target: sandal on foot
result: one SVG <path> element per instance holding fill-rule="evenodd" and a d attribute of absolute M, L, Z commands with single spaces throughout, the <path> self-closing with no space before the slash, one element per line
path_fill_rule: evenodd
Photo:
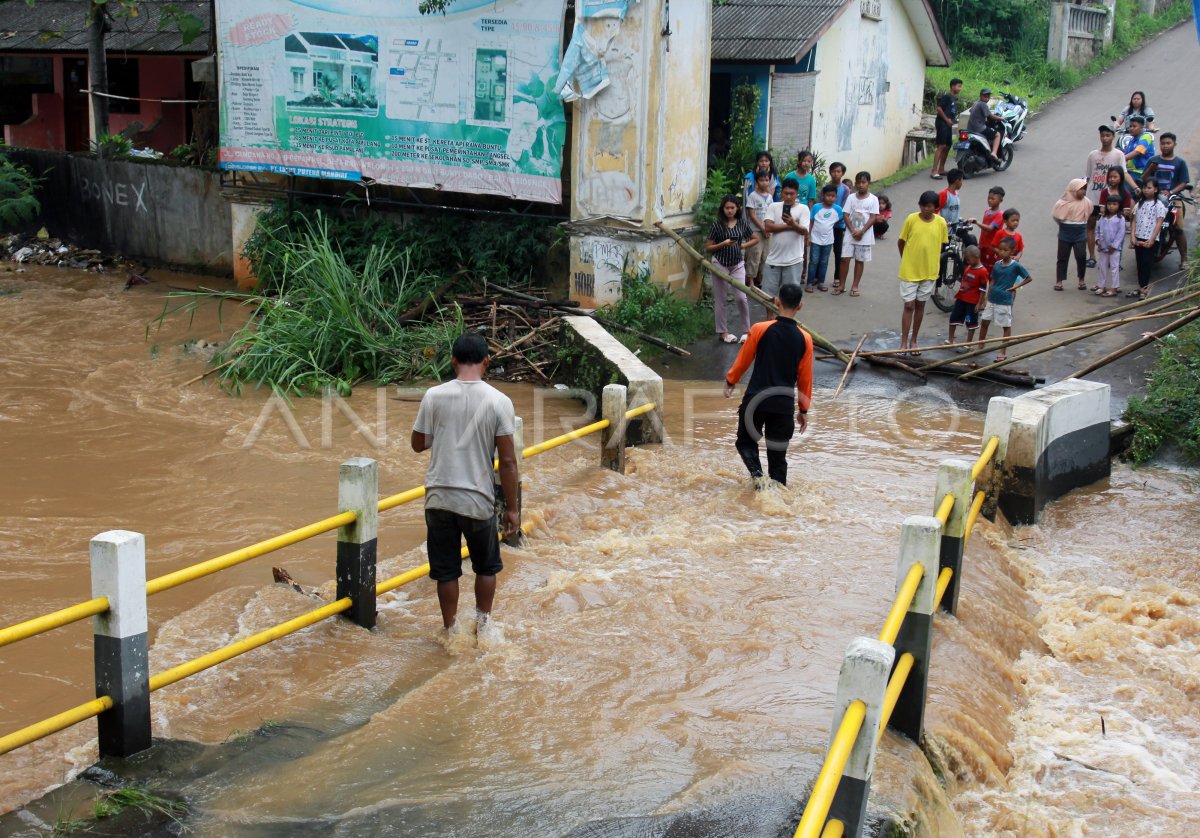
<path fill-rule="evenodd" d="M 1139 292 L 1135 291 L 1129 291 L 1125 293 L 1125 298 L 1134 298 L 1138 296 Z"/>
<path fill-rule="evenodd" d="M 912 357 L 920 357 L 922 354 L 921 350 L 913 349 L 908 354 Z"/>
<path fill-rule="evenodd" d="M 851 289 L 848 294 L 853 297 L 857 297 L 861 295 L 859 291 L 855 289 Z"/>
<path fill-rule="evenodd" d="M 844 293 L 842 288 L 835 286 L 830 293 L 832 296 L 836 296 L 840 295 Z"/>
<path fill-rule="evenodd" d="M 1084 290 L 1084 291 L 1088 290 L 1088 286 L 1087 286 L 1086 282 L 1080 282 L 1077 286 L 1078 290 Z"/>
<path fill-rule="evenodd" d="M 1053 290 L 1058 291 L 1063 291 L 1063 287 L 1061 283 L 1058 283 L 1054 285 Z"/>
<path fill-rule="evenodd" d="M 819 292 L 826 292 L 829 290 L 825 284 L 818 284 L 816 287 Z"/>
<path fill-rule="evenodd" d="M 1097 296 L 1105 296 L 1106 294 L 1105 290 L 1098 287 L 1093 289 L 1093 293 Z"/>
<path fill-rule="evenodd" d="M 996 362 L 1000 362 L 1008 360 L 1007 359 L 1006 355 L 997 355 L 995 359 Z"/>
<path fill-rule="evenodd" d="M 726 333 L 721 339 L 723 343 L 730 344 L 735 343 L 737 339 L 736 336 L 731 333 Z"/>
<path fill-rule="evenodd" d="M 748 338 L 748 334 L 742 334 L 738 340 L 739 345 L 740 344 L 745 344 Z"/>

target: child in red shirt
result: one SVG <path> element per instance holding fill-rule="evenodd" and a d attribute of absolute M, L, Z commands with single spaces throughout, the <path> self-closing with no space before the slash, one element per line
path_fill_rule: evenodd
<path fill-rule="evenodd" d="M 1009 208 L 1003 212 L 1004 231 L 1001 237 L 1009 237 L 1013 238 L 1016 245 L 1016 249 L 1013 258 L 1019 262 L 1021 258 L 1024 250 L 1024 241 L 1022 235 L 1017 231 L 1020 221 L 1020 214 L 1018 210 L 1014 208 Z"/>
<path fill-rule="evenodd" d="M 972 244 L 963 251 L 966 265 L 949 319 L 948 343 L 955 343 L 955 330 L 958 325 L 965 325 L 967 332 L 965 343 L 972 343 L 978 323 L 979 313 L 985 305 L 985 292 L 990 278 L 989 269 L 982 264 L 980 248 Z M 966 352 L 965 347 L 956 347 L 957 352 Z"/>
<path fill-rule="evenodd" d="M 1003 226 L 1003 213 L 1000 207 L 1006 192 L 1000 185 L 990 188 L 987 197 L 988 209 L 984 212 L 982 220 L 969 219 L 981 229 L 979 245 L 982 264 L 989 269 L 999 259 L 994 246 L 999 240 Z"/>

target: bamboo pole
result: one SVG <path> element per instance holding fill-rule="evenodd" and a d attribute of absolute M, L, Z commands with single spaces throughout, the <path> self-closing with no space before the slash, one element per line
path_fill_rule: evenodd
<path fill-rule="evenodd" d="M 850 374 L 856 363 L 860 351 L 867 338 L 865 333 L 860 339 L 857 345 L 851 355 L 841 379 L 833 396 L 833 400 L 837 400 L 845 385 Z"/>
<path fill-rule="evenodd" d="M 182 383 L 179 387 L 184 387 L 201 380 L 233 364 L 239 358 L 235 357 L 231 358 L 219 365 L 211 368 L 203 373 L 192 378 Z"/>
<path fill-rule="evenodd" d="M 655 222 L 655 226 L 670 236 L 686 252 L 712 273 L 759 302 L 771 312 L 778 314 L 778 310 L 771 298 L 759 289 L 736 280 L 724 270 L 702 255 L 677 233 L 661 222 Z M 845 363 L 849 363 L 849 358 L 846 353 L 814 330 L 804 325 L 800 324 L 813 340 L 814 344 L 834 354 L 837 358 Z"/>
<path fill-rule="evenodd" d="M 1000 367 L 1063 347 L 1078 341 L 1093 337 L 1129 322 L 1131 319 L 1103 324 L 1094 329 L 1056 342 L 1048 346 L 1035 349 L 1013 357 L 997 361 L 989 365 L 983 366 L 958 376 L 960 380 L 968 379 L 980 374 Z M 1171 301 L 1155 309 L 1160 313 L 1144 315 L 1135 319 L 1139 320 L 1156 317 L 1164 317 L 1190 313 L 1200 309 L 1196 307 L 1184 310 L 1162 311 L 1163 308 L 1168 308 L 1175 305 L 1176 301 Z"/>
<path fill-rule="evenodd" d="M 1076 378 L 1081 378 L 1120 358 L 1197 319 L 1200 315 L 1200 307 L 1193 312 L 1170 323 L 1155 332 L 1146 335 L 1118 350 L 1112 352 L 1074 373 L 1071 377 Z"/>
<path fill-rule="evenodd" d="M 1177 303 L 1200 295 L 1200 290 L 1193 290 L 1181 297 L 1176 296 L 1182 292 L 1187 291 L 1190 286 L 1185 286 L 1162 294 L 1082 318 L 1064 324 L 1059 328 L 1065 328 L 1086 325 L 1113 315 L 1138 308 L 1156 302 L 1162 302 L 1170 298 L 1175 298 Z M 956 357 L 934 361 L 917 368 L 924 371 L 943 366 L 947 364 L 968 359 L 991 351 L 993 347 L 988 347 L 963 354 Z M 1005 349 L 1018 344 L 1035 338 L 1028 337 L 1020 338 L 1010 337 L 1010 339 L 1002 344 Z"/>

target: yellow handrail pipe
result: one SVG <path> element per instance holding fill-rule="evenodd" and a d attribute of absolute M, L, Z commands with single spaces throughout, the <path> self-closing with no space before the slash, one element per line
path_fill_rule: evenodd
<path fill-rule="evenodd" d="M 964 546 L 968 543 L 973 529 L 975 525 L 985 499 L 985 492 L 979 491 L 974 497 L 966 519 L 964 537 Z"/>
<path fill-rule="evenodd" d="M 943 567 L 940 572 L 937 582 L 934 609 L 936 611 L 950 583 L 953 573 L 953 569 L 949 567 Z"/>
<path fill-rule="evenodd" d="M 422 485 L 388 497 L 379 500 L 377 506 L 377 510 L 381 512 L 386 511 L 420 498 L 426 494 L 426 488 Z"/>
<path fill-rule="evenodd" d="M 99 597 L 63 609 L 4 628 L 0 630 L 0 647 L 5 646 L 108 611 L 109 603 L 107 597 Z"/>
<path fill-rule="evenodd" d="M 799 824 L 793 838 L 819 838 L 854 744 L 865 720 L 866 706 L 862 700 L 855 700 L 848 705 L 836 732 Z"/>
<path fill-rule="evenodd" d="M 821 838 L 842 838 L 845 828 L 843 823 L 839 820 L 835 819 L 831 819 L 826 824 L 824 829 L 821 834 Z"/>
<path fill-rule="evenodd" d="M 999 436 L 992 436 L 986 444 L 981 454 L 971 470 L 971 477 L 972 481 L 976 480 L 994 456 L 998 449 L 999 443 Z"/>
<path fill-rule="evenodd" d="M 900 589 L 897 593 L 894 602 L 879 636 L 879 640 L 893 646 L 924 573 L 924 567 L 919 563 L 914 563 L 910 568 Z"/>
<path fill-rule="evenodd" d="M 112 708 L 114 703 L 109 696 L 103 696 L 26 727 L 0 738 L 0 755 L 4 754 L 94 717 Z"/>
<path fill-rule="evenodd" d="M 915 657 L 910 653 L 906 652 L 900 656 L 890 677 L 886 688 L 877 735 L 877 741 L 882 737 L 897 703 L 906 681 L 915 663 Z"/>
<path fill-rule="evenodd" d="M 291 545 L 353 523 L 357 517 L 355 512 L 347 511 L 303 527 L 165 575 L 148 580 L 146 587 L 148 595 L 153 595 Z"/>
<path fill-rule="evenodd" d="M 947 524 L 950 514 L 953 509 L 955 499 L 953 493 L 947 493 L 943 498 L 934 516 L 939 519 L 944 529 Z"/>

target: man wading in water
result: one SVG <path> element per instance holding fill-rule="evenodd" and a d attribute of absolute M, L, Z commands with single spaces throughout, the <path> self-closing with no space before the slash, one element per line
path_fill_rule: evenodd
<path fill-rule="evenodd" d="M 752 325 L 748 338 L 726 376 L 724 394 L 726 398 L 732 397 L 736 384 L 753 362 L 754 369 L 738 411 L 736 448 L 757 486 L 761 486 L 762 471 L 758 443 L 765 433 L 769 478 L 783 485 L 787 482 L 786 452 L 797 425 L 801 434 L 807 429 L 807 411 L 811 403 L 813 346 L 811 337 L 793 319 L 802 306 L 802 287 L 789 283 L 781 287 L 775 300 L 779 313 L 775 319 Z M 799 405 L 795 402 L 798 387 Z"/>
<path fill-rule="evenodd" d="M 498 453 L 500 478 L 505 501 L 503 529 L 506 538 L 515 535 L 519 528 L 517 459 L 514 447 L 515 411 L 509 398 L 482 380 L 490 360 L 486 340 L 475 333 L 457 337 L 451 353 L 456 379 L 429 389 L 422 399 L 411 436 L 411 446 L 416 453 L 433 449 L 426 479 L 425 511 L 430 578 L 435 580 L 445 629 L 455 633 L 461 571 L 461 540 L 465 538 L 475 577 L 477 629 L 486 625 L 492 608 L 497 574 L 502 568 L 494 506 L 493 451 Z"/>

